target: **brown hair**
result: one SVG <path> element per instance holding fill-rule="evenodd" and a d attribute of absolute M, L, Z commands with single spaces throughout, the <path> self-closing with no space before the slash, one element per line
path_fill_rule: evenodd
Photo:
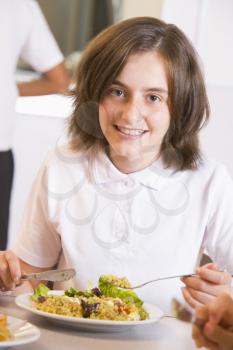
<path fill-rule="evenodd" d="M 201 158 L 198 137 L 198 132 L 209 117 L 209 106 L 203 78 L 198 62 L 198 57 L 192 45 L 182 31 L 173 25 L 151 17 L 139 17 L 129 19 L 108 27 L 89 43 L 83 54 L 77 70 L 77 86 L 74 92 L 74 110 L 69 122 L 69 132 L 72 149 L 87 149 L 96 143 L 107 144 L 100 128 L 98 116 L 98 104 L 106 90 L 116 78 L 125 65 L 130 55 L 153 50 L 159 53 L 164 60 L 167 69 L 169 93 L 169 107 L 171 118 L 170 125 L 161 146 L 161 155 L 166 165 L 173 166 L 180 170 L 197 168 Z"/>

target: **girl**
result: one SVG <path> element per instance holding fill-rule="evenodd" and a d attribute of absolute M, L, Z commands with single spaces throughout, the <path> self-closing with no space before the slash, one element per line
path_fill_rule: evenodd
<path fill-rule="evenodd" d="M 191 273 L 196 270 L 204 247 L 217 266 L 213 264 L 200 268 L 197 276 L 183 280 L 186 286 L 183 290 L 184 297 L 193 306 L 207 303 L 224 291 L 229 291 L 230 274 L 217 270 L 225 268 L 233 273 L 233 184 L 224 167 L 201 156 L 198 139 L 198 132 L 209 117 L 209 108 L 205 88 L 196 53 L 189 41 L 177 27 L 153 18 L 143 17 L 130 19 L 111 26 L 97 36 L 87 47 L 78 66 L 74 106 L 74 111 L 69 123 L 69 143 L 56 149 L 48 156 L 35 181 L 19 234 L 12 251 L 2 252 L 0 259 L 2 285 L 11 290 L 23 272 L 39 271 L 51 268 L 76 267 L 77 275 L 72 283 L 75 288 L 86 288 L 88 280 L 95 285 L 100 274 L 113 274 L 128 277 L 133 285 L 157 277 Z M 177 278 L 144 287 L 137 291 L 144 300 L 156 304 L 168 312 L 171 298 L 179 294 L 182 283 Z M 69 287 L 56 284 L 55 289 Z"/>

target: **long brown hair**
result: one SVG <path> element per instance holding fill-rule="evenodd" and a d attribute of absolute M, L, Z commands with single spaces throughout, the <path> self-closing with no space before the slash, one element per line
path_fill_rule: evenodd
<path fill-rule="evenodd" d="M 126 64 L 129 55 L 146 52 L 154 50 L 160 54 L 166 64 L 168 80 L 169 94 L 168 100 L 171 119 L 169 128 L 161 146 L 161 155 L 166 165 L 180 170 L 189 169 L 196 169 L 201 159 L 198 136 L 199 131 L 209 117 L 209 106 L 203 76 L 198 61 L 198 56 L 192 45 L 182 31 L 175 26 L 152 17 L 136 17 L 118 23 L 107 28 L 91 41 L 86 48 L 77 69 L 77 84 L 74 93 L 74 110 L 69 122 L 69 133 L 72 149 L 87 149 L 96 143 L 107 144 L 100 128 L 98 114 L 98 104 L 106 90 L 116 78 Z"/>

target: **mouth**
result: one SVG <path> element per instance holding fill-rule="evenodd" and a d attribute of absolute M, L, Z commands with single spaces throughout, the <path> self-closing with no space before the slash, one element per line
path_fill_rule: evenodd
<path fill-rule="evenodd" d="M 122 126 L 115 125 L 115 128 L 122 134 L 126 136 L 137 137 L 141 136 L 147 132 L 149 131 L 147 130 L 132 128 L 120 127 Z"/>

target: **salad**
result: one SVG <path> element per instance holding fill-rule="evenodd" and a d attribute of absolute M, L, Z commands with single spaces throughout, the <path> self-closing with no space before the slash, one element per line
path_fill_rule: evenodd
<path fill-rule="evenodd" d="M 30 298 L 34 303 L 33 307 L 38 310 L 50 313 L 59 314 L 65 316 L 77 317 L 101 320 L 128 321 L 135 321 L 148 319 L 149 315 L 143 306 L 143 302 L 133 290 L 124 290 L 118 287 L 130 288 L 130 283 L 125 277 L 121 278 L 111 275 L 103 275 L 99 278 L 98 287 L 85 290 L 80 290 L 73 288 L 66 289 L 63 295 L 53 295 L 50 293 L 50 289 L 43 284 L 39 284 Z"/>

